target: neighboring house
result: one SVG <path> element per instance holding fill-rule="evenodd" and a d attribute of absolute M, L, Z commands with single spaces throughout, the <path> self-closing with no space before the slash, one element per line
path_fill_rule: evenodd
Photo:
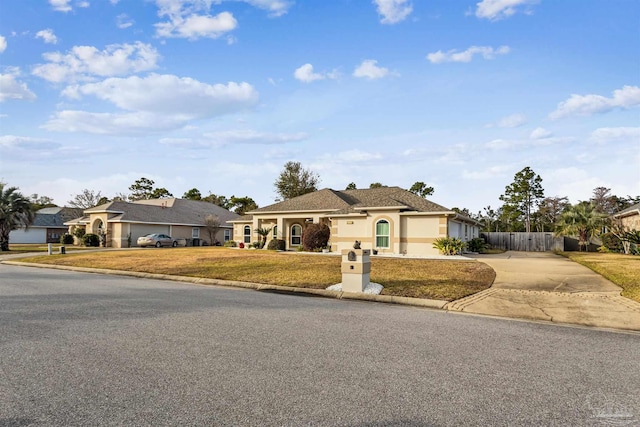
<path fill-rule="evenodd" d="M 239 218 L 236 214 L 216 205 L 206 202 L 174 198 L 154 199 L 131 202 L 114 201 L 84 210 L 84 216 L 65 223 L 69 228 L 69 232 L 73 233 L 76 227 L 85 227 L 87 232 L 106 236 L 106 246 L 120 248 L 136 245 L 137 238 L 152 233 L 160 233 L 167 234 L 176 239 L 185 239 L 190 244 L 201 244 L 211 245 L 217 242 L 221 243 L 232 239 L 232 226 L 227 221 Z M 220 222 L 220 229 L 215 237 L 216 242 L 212 242 L 205 226 L 205 218 L 210 215 L 216 215 Z"/>
<path fill-rule="evenodd" d="M 613 215 L 613 218 L 620 220 L 621 224 L 627 229 L 634 230 L 640 230 L 640 202 L 627 208 Z"/>
<path fill-rule="evenodd" d="M 51 207 L 40 209 L 35 213 L 33 223 L 26 228 L 20 228 L 10 232 L 9 241 L 14 244 L 20 244 L 31 243 L 35 244 L 58 243 L 62 234 L 66 233 L 68 229 L 64 224 L 65 222 L 82 215 L 82 209 L 63 207 Z"/>
<path fill-rule="evenodd" d="M 248 244 L 260 239 L 254 230 L 258 228 L 272 228 L 272 237 L 285 240 L 287 249 L 297 249 L 302 243 L 302 234 L 307 223 L 326 223 L 331 229 L 330 243 L 332 252 L 352 248 L 355 240 L 361 241 L 362 249 L 376 249 L 380 253 L 418 255 L 438 255 L 438 250 L 433 248 L 434 241 L 441 237 L 457 237 L 465 241 L 478 237 L 480 224 L 476 221 L 398 187 L 384 187 L 372 189 L 336 191 L 331 189 L 324 189 L 251 211 L 246 215 L 232 221 L 234 225 L 234 240 Z"/>

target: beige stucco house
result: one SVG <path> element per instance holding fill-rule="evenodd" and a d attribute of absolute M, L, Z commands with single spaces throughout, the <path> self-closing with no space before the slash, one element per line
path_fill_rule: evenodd
<path fill-rule="evenodd" d="M 321 190 L 251 211 L 246 215 L 231 221 L 233 225 L 233 240 L 247 244 L 258 241 L 260 237 L 254 232 L 258 228 L 272 228 L 272 238 L 284 239 L 287 250 L 295 250 L 302 244 L 301 238 L 306 223 L 326 223 L 331 229 L 330 243 L 331 252 L 351 248 L 356 240 L 361 241 L 362 249 L 375 249 L 381 254 L 433 255 L 439 252 L 432 247 L 435 239 L 442 237 L 457 237 L 465 241 L 479 236 L 479 222 L 398 187 L 381 187 L 383 188 L 338 191 L 330 189 Z"/>
<path fill-rule="evenodd" d="M 84 210 L 84 216 L 64 223 L 69 227 L 69 232 L 73 234 L 76 227 L 86 227 L 86 233 L 92 233 L 106 236 L 106 246 L 120 248 L 131 246 L 136 246 L 136 242 L 139 237 L 152 233 L 160 233 L 167 234 L 176 239 L 184 239 L 188 245 L 195 244 L 208 245 L 215 244 L 211 239 L 205 227 L 205 218 L 210 215 L 216 215 L 220 222 L 220 229 L 215 237 L 216 241 L 221 243 L 232 239 L 232 225 L 228 221 L 239 218 L 238 215 L 223 208 L 206 202 L 175 198 L 141 200 L 134 202 L 115 201 Z"/>
<path fill-rule="evenodd" d="M 627 208 L 613 215 L 613 218 L 619 220 L 624 227 L 629 230 L 640 230 L 640 202 Z"/>

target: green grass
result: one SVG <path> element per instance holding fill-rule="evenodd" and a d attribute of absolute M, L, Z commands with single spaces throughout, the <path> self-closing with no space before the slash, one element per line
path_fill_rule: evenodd
<path fill-rule="evenodd" d="M 583 252 L 559 252 L 559 254 L 589 268 L 624 289 L 622 295 L 635 301 L 640 302 L 640 256 L 609 253 Z"/>
<path fill-rule="evenodd" d="M 323 289 L 341 281 L 340 257 L 279 252 L 208 247 L 204 248 L 176 248 L 115 251 L 31 257 L 20 261 L 73 266 L 123 270 L 260 283 L 287 286 Z M 376 257 L 371 259 L 371 281 L 384 285 L 383 295 L 389 295 L 446 300 L 455 300 L 489 288 L 495 279 L 495 271 L 485 264 L 475 261 L 459 261 Z"/>

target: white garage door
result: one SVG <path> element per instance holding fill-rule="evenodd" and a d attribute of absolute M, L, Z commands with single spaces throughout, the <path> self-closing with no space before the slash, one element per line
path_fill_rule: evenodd
<path fill-rule="evenodd" d="M 14 230 L 10 232 L 9 239 L 10 245 L 11 243 L 18 244 L 42 244 L 46 243 L 46 229 L 42 228 L 38 229 L 34 228 L 29 228 L 28 230 L 22 229 Z"/>
<path fill-rule="evenodd" d="M 132 224 L 130 229 L 131 231 L 131 238 L 132 246 L 137 246 L 136 242 L 139 237 L 149 234 L 156 233 L 160 233 L 170 235 L 170 226 L 166 225 L 137 224 Z"/>

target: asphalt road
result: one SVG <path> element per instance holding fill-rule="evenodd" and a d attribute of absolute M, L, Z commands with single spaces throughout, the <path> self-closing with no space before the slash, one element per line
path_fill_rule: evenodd
<path fill-rule="evenodd" d="M 73 425 L 411 426 L 529 426 L 640 425 L 640 335 L 499 319 L 400 306 L 191 285 L 180 283 L 0 265 L 0 426 Z"/>

